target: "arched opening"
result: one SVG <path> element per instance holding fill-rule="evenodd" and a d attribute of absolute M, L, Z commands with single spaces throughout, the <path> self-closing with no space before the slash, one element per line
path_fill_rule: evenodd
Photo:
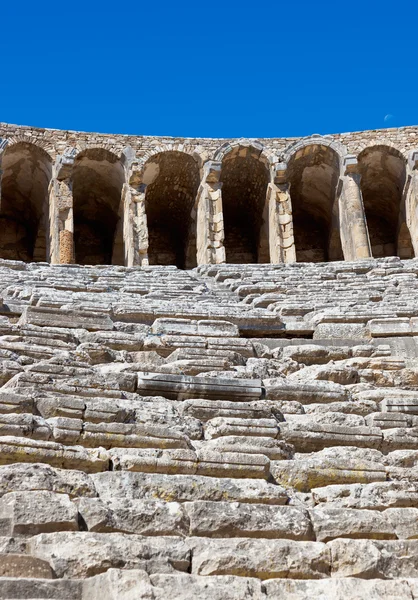
<path fill-rule="evenodd" d="M 73 171 L 73 199 L 75 260 L 77 264 L 102 265 L 111 264 L 124 265 L 123 237 L 121 211 L 121 194 L 124 181 L 124 170 L 118 158 L 111 152 L 103 149 L 95 148 L 84 151 L 76 158 Z"/>
<path fill-rule="evenodd" d="M 289 161 L 289 180 L 292 205 L 294 238 L 297 262 L 323 262 L 335 260 L 342 260 L 343 258 L 335 200 L 339 174 L 339 158 L 336 152 L 327 146 L 313 144 L 304 147 L 296 152 Z"/>
<path fill-rule="evenodd" d="M 166 151 L 151 157 L 145 166 L 143 179 L 147 187 L 145 199 L 145 207 L 147 219 L 149 245 L 148 250 L 149 265 L 175 265 L 179 268 L 192 268 L 196 266 L 196 223 L 192 214 L 200 181 L 198 164 L 192 156 L 180 151 Z"/>
<path fill-rule="evenodd" d="M 222 185 L 222 201 L 224 224 L 224 244 L 227 263 L 270 263 L 268 233 L 268 229 L 263 218 L 266 204 L 266 195 L 270 177 L 268 163 L 264 156 L 260 156 L 260 151 L 255 148 L 238 146 L 228 153 L 223 160 L 220 178 Z"/>
<path fill-rule="evenodd" d="M 0 258 L 25 261 L 26 262 L 48 260 L 49 241 L 48 189 L 52 173 L 52 162 L 48 154 L 42 149 L 30 143 L 20 142 L 6 148 L 2 161 L 2 168 L 0 216 Z"/>
<path fill-rule="evenodd" d="M 406 161 L 400 152 L 388 146 L 374 146 L 364 150 L 358 157 L 359 170 L 361 175 L 361 187 L 372 253 L 375 258 L 398 255 L 402 258 L 412 258 L 414 253 L 409 230 L 406 224 L 404 210 L 402 204 L 402 199 L 406 176 Z"/>

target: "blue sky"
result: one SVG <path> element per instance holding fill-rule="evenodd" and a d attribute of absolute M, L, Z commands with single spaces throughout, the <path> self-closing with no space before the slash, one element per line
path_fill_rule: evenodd
<path fill-rule="evenodd" d="M 279 137 L 330 133 L 418 124 L 418 74 L 416 49 L 418 14 L 418 2 L 409 0 L 396 3 L 383 0 L 343 1 L 261 0 L 257 2 L 226 0 L 222 2 L 129 0 L 114 2 L 91 0 L 23 2 L 3 2 L 0 15 L 1 76 L 0 81 L 0 121 L 42 127 L 146 135 L 221 137 Z"/>

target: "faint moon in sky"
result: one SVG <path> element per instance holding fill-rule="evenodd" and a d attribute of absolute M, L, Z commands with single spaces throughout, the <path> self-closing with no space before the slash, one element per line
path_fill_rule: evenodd
<path fill-rule="evenodd" d="M 393 120 L 393 115 L 391 114 L 386 114 L 384 118 L 384 122 L 387 122 L 391 120 L 392 118 Z"/>

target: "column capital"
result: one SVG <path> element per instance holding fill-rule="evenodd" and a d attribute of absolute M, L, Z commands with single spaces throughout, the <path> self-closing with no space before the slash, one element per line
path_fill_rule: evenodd
<path fill-rule="evenodd" d="M 274 166 L 274 176 L 273 180 L 275 184 L 277 184 L 282 185 L 287 183 L 287 163 L 283 162 L 280 162 L 275 165 Z"/>
<path fill-rule="evenodd" d="M 202 181 L 209 183 L 218 183 L 220 178 L 222 163 L 219 161 L 209 160 L 204 163 L 203 168 L 203 172 Z"/>
<path fill-rule="evenodd" d="M 6 147 L 8 144 L 8 140 L 0 137 L 0 158 L 1 156 L 1 155 L 4 151 Z"/>
<path fill-rule="evenodd" d="M 354 155 L 348 155 L 344 157 L 343 162 L 343 167 L 344 175 L 350 175 L 359 174 L 359 167 L 357 157 Z"/>
<path fill-rule="evenodd" d="M 72 148 L 65 151 L 63 155 L 58 156 L 55 162 L 55 169 L 56 179 L 60 181 L 71 178 L 73 169 L 76 150 Z"/>
<path fill-rule="evenodd" d="M 408 164 L 411 170 L 415 170 L 418 169 L 418 150 L 413 150 L 409 152 L 408 159 Z"/>

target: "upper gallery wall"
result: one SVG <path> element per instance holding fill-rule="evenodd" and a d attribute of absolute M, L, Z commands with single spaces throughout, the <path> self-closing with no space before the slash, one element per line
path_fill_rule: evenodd
<path fill-rule="evenodd" d="M 0 123 L 0 258 L 25 261 L 45 261 L 59 264 L 174 265 L 180 268 L 192 268 L 199 264 L 319 262 L 389 256 L 412 259 L 418 252 L 417 196 L 418 128 L 412 127 L 290 139 L 241 139 L 237 140 L 166 138 L 98 134 L 33 128 Z"/>

